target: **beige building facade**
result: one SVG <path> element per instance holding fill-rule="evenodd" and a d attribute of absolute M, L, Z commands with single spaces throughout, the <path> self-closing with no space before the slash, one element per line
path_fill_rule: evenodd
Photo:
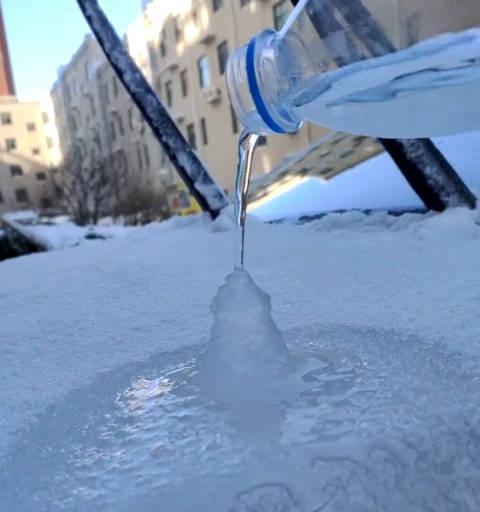
<path fill-rule="evenodd" d="M 145 11 L 128 29 L 124 39 L 126 47 L 153 87 L 190 144 L 205 162 L 222 188 L 231 193 L 234 186 L 238 136 L 241 128 L 231 108 L 226 87 L 225 70 L 228 57 L 236 48 L 247 43 L 252 36 L 266 28 L 280 29 L 292 10 L 291 0 L 177 0 L 173 2 L 151 0 L 143 2 Z M 63 154 L 74 144 L 87 148 L 98 147 L 104 155 L 121 155 L 131 174 L 140 183 L 160 188 L 169 186 L 178 179 L 160 147 L 114 74 L 93 37 L 88 36 L 69 64 L 62 69 L 52 92 Z M 376 14 L 377 20 L 391 41 L 400 48 L 431 35 L 450 20 L 451 28 L 460 29 L 475 23 L 480 24 L 480 11 L 477 0 L 459 0 L 454 4 L 462 9 L 453 9 L 451 0 L 428 0 L 419 6 L 417 0 L 363 0 L 364 5 Z M 255 156 L 254 175 L 260 176 L 270 171 L 286 156 L 308 146 L 327 134 L 327 129 L 306 124 L 296 135 L 270 136 L 259 148 Z"/>
<path fill-rule="evenodd" d="M 0 97 L 0 214 L 8 212 L 33 208 L 44 210 L 54 207 L 55 201 L 55 192 L 52 176 L 52 166 L 55 162 L 51 159 L 57 154 L 56 145 L 56 131 L 48 112 L 40 102 L 21 101 L 14 97 Z"/>
<path fill-rule="evenodd" d="M 110 165 L 118 167 L 137 185 L 150 188 L 161 188 L 166 186 L 170 176 L 164 165 L 163 152 L 111 67 L 94 37 L 88 34 L 79 49 L 68 64 L 60 69 L 58 78 L 52 89 L 51 93 L 60 139 L 60 145 L 63 158 L 67 159 L 74 149 L 78 150 L 86 166 L 94 159 L 101 158 Z M 138 20 L 131 27 L 125 37 L 125 43 L 147 77 L 150 71 L 144 28 L 142 16 L 140 26 Z"/>
<path fill-rule="evenodd" d="M 145 6 L 145 20 L 151 57 L 152 78 L 155 89 L 188 140 L 205 162 L 219 184 L 231 194 L 234 186 L 238 136 L 241 128 L 230 106 L 225 77 L 225 70 L 228 57 L 237 47 L 246 43 L 256 33 L 266 28 L 281 26 L 291 11 L 290 0 L 179 0 L 174 3 L 154 0 Z M 299 150 L 328 132 L 324 128 L 306 126 L 297 135 L 273 136 L 263 142 L 255 154 L 254 175 L 261 175 L 271 170 L 286 155 Z"/>

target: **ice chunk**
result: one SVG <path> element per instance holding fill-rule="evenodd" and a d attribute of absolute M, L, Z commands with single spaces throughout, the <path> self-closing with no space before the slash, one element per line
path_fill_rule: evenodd
<path fill-rule="evenodd" d="M 286 387 L 284 379 L 288 377 L 289 357 L 288 350 L 281 333 L 275 324 L 271 315 L 271 297 L 258 287 L 246 270 L 238 267 L 226 278 L 225 282 L 219 289 L 211 305 L 211 310 L 214 318 L 210 341 L 205 352 L 199 362 L 199 372 L 197 378 L 206 393 L 216 399 L 227 403 L 235 408 L 248 409 L 274 404 L 281 394 L 281 389 Z"/>

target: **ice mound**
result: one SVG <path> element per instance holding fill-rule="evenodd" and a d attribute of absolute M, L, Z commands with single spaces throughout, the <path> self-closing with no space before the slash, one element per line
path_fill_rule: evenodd
<path fill-rule="evenodd" d="M 268 404 L 272 405 L 280 400 L 286 387 L 285 379 L 289 376 L 290 359 L 288 350 L 281 333 L 275 324 L 271 315 L 271 297 L 259 288 L 245 269 L 237 268 L 227 276 L 225 282 L 219 289 L 211 305 L 211 310 L 214 319 L 210 339 L 205 352 L 198 362 L 198 374 L 196 379 L 205 394 L 236 409 L 250 409 Z"/>

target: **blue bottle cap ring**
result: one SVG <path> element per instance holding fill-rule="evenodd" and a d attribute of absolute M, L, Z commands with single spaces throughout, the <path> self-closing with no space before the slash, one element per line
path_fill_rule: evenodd
<path fill-rule="evenodd" d="M 251 95 L 256 109 L 263 122 L 267 125 L 269 129 L 276 133 L 283 134 L 288 133 L 278 125 L 271 116 L 261 95 L 255 71 L 255 46 L 257 37 L 253 37 L 250 41 L 247 47 L 246 58 L 246 67 L 248 83 Z"/>

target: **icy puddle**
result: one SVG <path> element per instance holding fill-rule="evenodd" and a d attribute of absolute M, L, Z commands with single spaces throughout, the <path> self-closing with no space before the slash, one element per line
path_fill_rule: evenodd
<path fill-rule="evenodd" d="M 214 325 L 206 351 L 196 348 L 173 354 L 163 354 L 143 364 L 120 368 L 50 408 L 19 436 L 0 472 L 0 510 L 20 512 L 70 510 L 78 511 L 253 512 L 338 512 L 476 511 L 480 510 L 480 417 L 477 363 L 472 360 L 470 369 L 441 347 L 398 332 L 334 325 L 312 326 L 280 334 L 271 317 L 269 296 L 259 289 L 244 270 L 230 275 L 213 302 Z"/>

